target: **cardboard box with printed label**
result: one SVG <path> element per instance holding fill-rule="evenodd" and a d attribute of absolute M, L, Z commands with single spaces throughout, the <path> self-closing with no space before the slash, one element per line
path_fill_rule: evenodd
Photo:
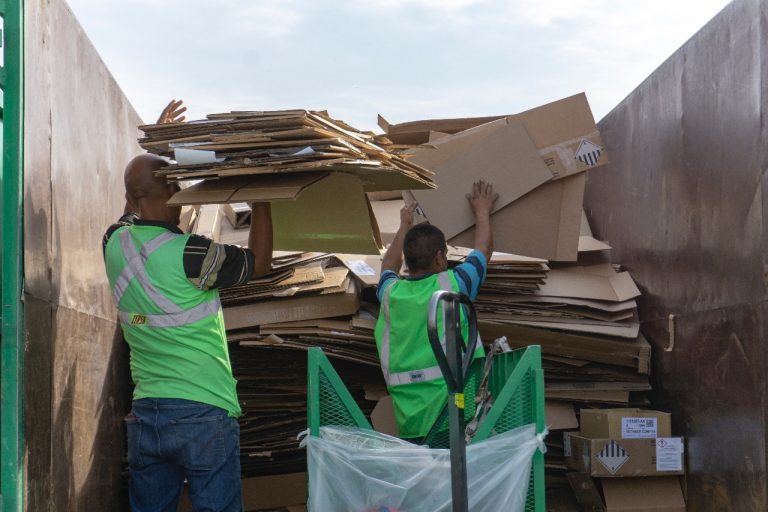
<path fill-rule="evenodd" d="M 631 408 L 620 408 L 616 409 L 582 409 L 580 415 L 580 435 L 587 438 L 636 439 L 663 437 L 671 437 L 671 418 L 669 413 Z"/>
<path fill-rule="evenodd" d="M 684 440 L 680 437 L 665 437 L 645 439 L 592 439 L 570 433 L 564 433 L 564 451 L 566 466 L 570 469 L 587 473 L 594 477 L 658 476 L 679 475 L 684 474 Z"/>

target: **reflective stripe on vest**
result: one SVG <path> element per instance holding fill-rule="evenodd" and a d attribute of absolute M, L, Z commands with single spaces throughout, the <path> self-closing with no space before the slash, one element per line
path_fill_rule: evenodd
<path fill-rule="evenodd" d="M 121 323 L 136 326 L 163 327 L 177 327 L 194 323 L 206 317 L 216 314 L 219 309 L 219 300 L 215 299 L 210 301 L 202 303 L 188 310 L 176 313 L 166 314 L 148 315 L 136 313 L 131 313 L 123 311 L 118 311 L 118 316 Z"/>
<path fill-rule="evenodd" d="M 442 372 L 438 366 L 431 367 L 417 370 L 395 373 L 390 373 L 390 331 L 391 327 L 390 308 L 390 297 L 391 291 L 394 285 L 390 285 L 385 291 L 382 304 L 384 319 L 384 328 L 380 345 L 381 357 L 381 365 L 385 380 L 388 386 L 391 386 L 421 382 L 433 381 L 443 377 Z M 438 274 L 440 289 L 446 291 L 453 291 L 452 284 L 447 271 Z M 445 338 L 443 337 L 440 342 L 445 352 Z"/>
<path fill-rule="evenodd" d="M 125 229 L 120 234 L 120 245 L 127 264 L 116 281 L 113 292 L 115 302 L 118 308 L 118 316 L 122 324 L 137 326 L 160 327 L 178 327 L 194 323 L 217 313 L 220 307 L 220 303 L 218 298 L 200 304 L 188 310 L 184 310 L 158 291 L 151 282 L 145 268 L 146 261 L 149 255 L 166 243 L 180 235 L 168 232 L 162 234 L 144 243 L 140 251 L 137 251 L 129 231 Z M 139 285 L 146 294 L 165 314 L 145 314 L 128 312 L 119 309 L 119 304 L 130 282 L 134 278 L 138 281 Z"/>

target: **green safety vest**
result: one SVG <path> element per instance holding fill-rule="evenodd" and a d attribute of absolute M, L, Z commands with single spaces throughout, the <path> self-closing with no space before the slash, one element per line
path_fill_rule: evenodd
<path fill-rule="evenodd" d="M 441 290 L 459 292 L 459 286 L 452 270 L 415 280 L 399 279 L 385 290 L 375 333 L 380 362 L 388 390 L 392 398 L 396 422 L 400 436 L 406 438 L 417 438 L 426 436 L 436 421 L 446 402 L 447 396 L 447 387 L 429 342 L 427 323 L 429 303 L 434 292 Z M 441 314 L 438 318 L 438 334 L 444 345 L 444 328 Z M 465 341 L 468 337 L 468 326 L 462 313 L 462 335 Z M 484 357 L 484 349 L 479 344 L 474 357 Z"/>
<path fill-rule="evenodd" d="M 130 347 L 131 374 L 135 384 L 134 399 L 149 398 L 172 398 L 192 400 L 225 409 L 234 418 L 241 414 L 229 357 L 222 311 L 217 290 L 203 291 L 194 286 L 186 276 L 183 265 L 184 249 L 190 236 L 173 233 L 162 227 L 136 225 L 118 228 L 111 236 L 104 251 L 109 282 L 118 311 L 118 317 L 126 340 Z"/>

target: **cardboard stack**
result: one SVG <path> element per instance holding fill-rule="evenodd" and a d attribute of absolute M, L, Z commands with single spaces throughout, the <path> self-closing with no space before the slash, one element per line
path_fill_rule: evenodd
<path fill-rule="evenodd" d="M 464 196 L 476 179 L 489 180 L 500 195 L 491 216 L 495 250 L 521 255 L 513 265 L 536 263 L 542 266 L 523 283 L 513 281 L 522 274 L 503 275 L 493 268 L 500 262 L 490 261 L 488 277 L 476 301 L 480 332 L 486 342 L 505 335 L 514 348 L 538 343 L 542 347 L 547 403 L 547 421 L 550 429 L 546 462 L 549 494 L 570 494 L 567 481 L 562 430 L 578 427 L 577 412 L 583 407 L 599 407 L 646 403 L 644 392 L 651 389 L 648 377 L 650 366 L 650 346 L 640 334 L 636 298 L 641 294 L 628 272 L 604 261 L 610 245 L 594 238 L 582 208 L 585 175 L 608 161 L 585 96 L 577 95 L 515 115 L 484 118 L 429 120 L 392 125 L 379 118 L 392 151 L 398 151 L 411 161 L 433 170 L 438 189 L 413 191 L 426 220 L 440 227 L 451 245 L 471 247 L 474 241 L 473 218 Z M 378 194 L 372 204 L 385 241 L 390 241 L 397 228 L 402 201 Z"/>
<path fill-rule="evenodd" d="M 578 409 L 644 403 L 641 392 L 648 390 L 650 347 L 640 334 L 635 298 L 640 294 L 628 272 L 602 261 L 609 245 L 594 238 L 582 210 L 585 173 L 608 162 L 585 96 L 581 94 L 514 115 L 485 118 L 421 121 L 392 125 L 380 118 L 384 136 L 361 133 L 321 113 L 301 111 L 232 113 L 210 116 L 206 121 L 184 125 L 145 127 L 144 147 L 163 155 L 175 154 L 177 163 L 159 171 L 172 179 L 206 178 L 173 197 L 176 204 L 204 204 L 193 221 L 194 229 L 226 243 L 245 244 L 248 207 L 237 202 L 272 201 L 276 249 L 291 251 L 278 254 L 269 275 L 221 294 L 231 353 L 244 413 L 241 424 L 244 475 L 255 476 L 302 470 L 305 459 L 294 436 L 306 426 L 306 348 L 322 346 L 359 404 L 380 431 L 392 430 L 373 335 L 377 313 L 375 290 L 381 270 L 381 242 L 390 242 L 398 226 L 402 202 L 399 190 L 412 190 L 425 219 L 441 228 L 450 242 L 449 263 L 454 266 L 466 257 L 474 241 L 473 217 L 464 197 L 475 180 L 491 181 L 500 196 L 491 217 L 496 252 L 476 302 L 480 332 L 486 342 L 505 335 L 512 346 L 542 345 L 548 422 L 547 486 L 551 497 L 570 489 L 566 475 L 566 439 L 561 431 L 578 428 Z"/>
<path fill-rule="evenodd" d="M 272 272 L 245 285 L 222 290 L 221 297 L 234 375 L 239 382 L 238 393 L 243 411 L 241 419 L 241 458 L 243 475 L 248 477 L 305 470 L 305 455 L 296 438 L 297 433 L 306 428 L 306 349 L 315 346 L 323 347 L 363 412 L 370 413 L 375 403 L 366 399 L 363 386 L 380 385 L 381 376 L 373 333 L 375 318 L 361 306 L 360 287 L 353 275 L 340 259 L 326 253 L 277 253 L 274 258 Z"/>
<path fill-rule="evenodd" d="M 204 180 L 177 193 L 169 203 L 180 205 L 236 203 L 259 201 L 273 202 L 275 248 L 282 250 L 346 251 L 352 253 L 377 254 L 383 245 L 364 192 L 388 190 L 434 188 L 431 172 L 374 144 L 372 134 L 361 132 L 329 116 L 326 112 L 290 110 L 289 111 L 233 112 L 209 115 L 207 119 L 193 122 L 141 126 L 146 136 L 139 143 L 147 150 L 176 160 L 156 173 L 172 180 Z M 345 201 L 336 200 L 341 193 Z"/>
<path fill-rule="evenodd" d="M 621 409 L 582 409 L 580 416 L 580 429 L 578 433 L 568 432 L 564 437 L 566 462 L 569 469 L 576 471 L 568 474 L 568 479 L 580 504 L 587 510 L 610 512 L 625 511 L 685 512 L 686 508 L 679 477 L 684 474 L 684 438 L 672 437 L 670 415 L 664 412 L 625 408 Z"/>

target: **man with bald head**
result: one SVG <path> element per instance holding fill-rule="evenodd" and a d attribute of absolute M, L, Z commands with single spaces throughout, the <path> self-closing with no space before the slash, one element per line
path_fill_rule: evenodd
<path fill-rule="evenodd" d="M 230 363 L 218 288 L 242 284 L 269 271 L 272 252 L 272 224 L 269 204 L 253 203 L 248 249 L 216 243 L 201 236 L 185 234 L 178 228 L 180 208 L 168 206 L 167 202 L 179 187 L 153 174 L 166 163 L 166 159 L 146 153 L 131 160 L 125 171 L 126 207 L 124 216 L 106 232 L 103 245 L 106 267 L 124 336 L 130 348 L 132 379 L 135 385 L 131 414 L 127 418 L 129 470 L 130 474 L 129 499 L 133 511 L 175 512 L 184 481 L 188 481 L 191 500 L 196 511 L 241 511 L 238 417 L 241 413 Z"/>

